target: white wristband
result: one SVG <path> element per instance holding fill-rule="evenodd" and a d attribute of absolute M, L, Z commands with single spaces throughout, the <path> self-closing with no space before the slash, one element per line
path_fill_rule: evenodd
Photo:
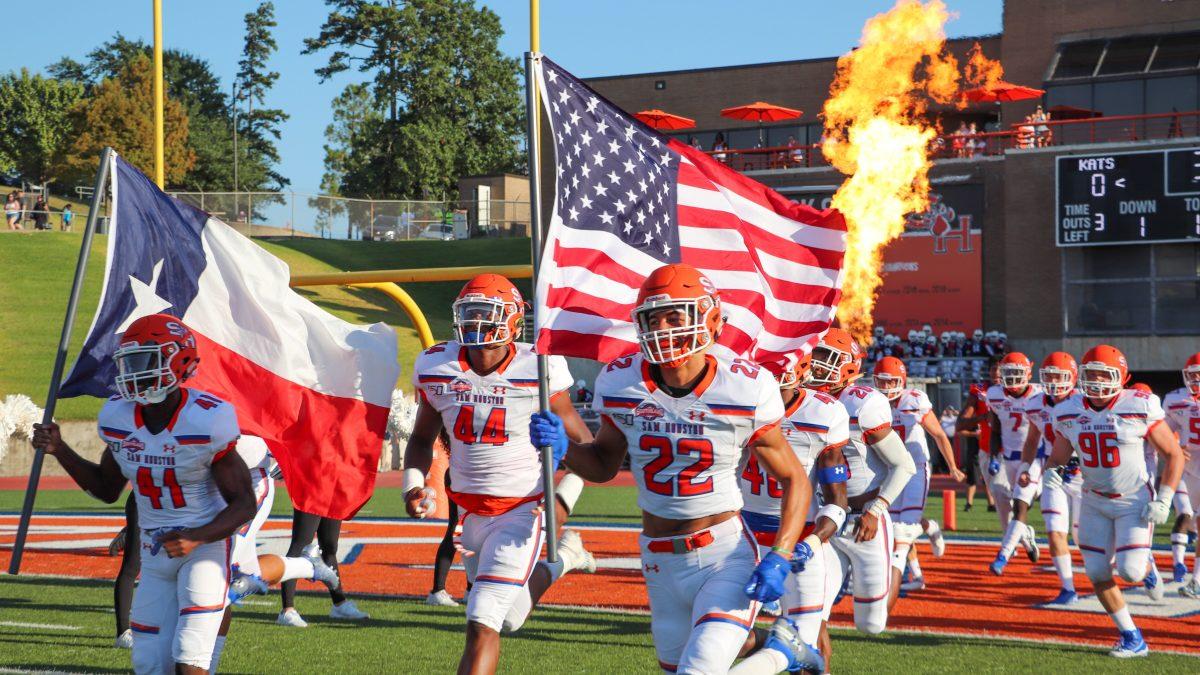
<path fill-rule="evenodd" d="M 835 532 L 840 531 L 846 521 L 847 513 L 843 508 L 835 504 L 825 504 L 819 510 L 817 514 L 817 518 L 824 517 L 829 518 L 835 525 Z"/>
<path fill-rule="evenodd" d="M 879 498 L 877 498 L 872 500 L 864 511 L 872 514 L 878 517 L 888 510 L 888 504 L 886 500 Z"/>
<path fill-rule="evenodd" d="M 1171 504 L 1176 491 L 1175 489 L 1168 486 L 1160 486 L 1157 497 L 1157 500 L 1162 503 L 1170 505 Z"/>
<path fill-rule="evenodd" d="M 423 488 L 425 485 L 425 475 L 417 469 L 413 468 L 404 469 L 402 485 L 402 491 L 405 496 L 413 489 L 418 488 Z"/>

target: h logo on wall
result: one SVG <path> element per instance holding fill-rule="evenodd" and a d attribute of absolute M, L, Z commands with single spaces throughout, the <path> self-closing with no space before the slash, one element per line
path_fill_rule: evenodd
<path fill-rule="evenodd" d="M 940 255 L 949 253 L 948 244 L 950 240 L 957 240 L 956 253 L 968 253 L 974 250 L 971 234 L 972 218 L 971 214 L 958 215 L 953 207 L 944 200 L 941 193 L 930 193 L 930 208 L 923 213 L 910 215 L 905 224 L 906 233 L 928 232 L 933 238 L 933 253 Z"/>

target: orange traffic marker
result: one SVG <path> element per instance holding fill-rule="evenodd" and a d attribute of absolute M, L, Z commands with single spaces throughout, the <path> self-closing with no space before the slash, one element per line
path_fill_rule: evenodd
<path fill-rule="evenodd" d="M 953 490 L 943 490 L 942 494 L 943 498 L 943 521 L 942 525 L 943 529 L 950 531 L 957 531 L 956 518 L 957 513 L 956 506 L 956 492 Z"/>

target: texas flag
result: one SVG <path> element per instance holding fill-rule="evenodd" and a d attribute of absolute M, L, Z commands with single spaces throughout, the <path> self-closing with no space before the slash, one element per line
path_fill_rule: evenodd
<path fill-rule="evenodd" d="M 288 266 L 222 222 L 161 192 L 145 175 L 116 155 L 110 168 L 112 205 L 105 278 L 99 306 L 82 350 L 59 394 L 63 397 L 83 395 L 107 397 L 115 393 L 113 353 L 121 333 L 138 317 L 163 312 L 179 317 L 196 335 L 201 360 L 198 373 L 187 385 L 213 393 L 235 405 L 243 433 L 264 438 L 283 470 L 293 504 L 303 511 L 337 519 L 349 518 L 371 497 L 392 394 L 399 372 L 396 335 L 388 325 L 357 326 L 337 319 L 290 289 Z"/>

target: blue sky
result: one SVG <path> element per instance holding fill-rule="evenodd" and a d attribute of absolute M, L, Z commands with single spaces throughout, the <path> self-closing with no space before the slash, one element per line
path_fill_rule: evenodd
<path fill-rule="evenodd" d="M 855 46 L 865 19 L 892 6 L 893 0 L 858 0 L 836 3 L 812 0 L 602 0 L 542 0 L 542 50 L 577 75 L 583 77 L 834 56 Z M 301 56 L 302 40 L 316 33 L 326 14 L 326 4 L 317 0 L 276 0 L 278 51 L 271 66 L 282 74 L 269 103 L 292 114 L 283 129 L 281 173 L 291 179 L 295 191 L 315 192 L 322 172 L 324 129 L 330 118 L 328 102 L 349 82 L 363 78 L 349 73 L 321 85 L 312 70 L 326 62 L 322 55 Z M 38 72 L 64 55 L 79 58 L 115 32 L 151 41 L 151 0 L 45 0 L 38 5 L 43 23 L 23 23 L 5 36 L 5 48 L 0 51 L 0 72 L 26 67 Z M 164 42 L 168 46 L 189 51 L 207 59 L 226 86 L 231 82 L 241 50 L 243 15 L 257 6 L 257 0 L 164 0 Z M 946 0 L 956 17 L 946 28 L 950 37 L 998 33 L 1001 28 L 1002 0 Z M 499 14 L 506 32 L 500 48 L 517 57 L 529 46 L 528 0 L 491 0 L 483 3 Z"/>

